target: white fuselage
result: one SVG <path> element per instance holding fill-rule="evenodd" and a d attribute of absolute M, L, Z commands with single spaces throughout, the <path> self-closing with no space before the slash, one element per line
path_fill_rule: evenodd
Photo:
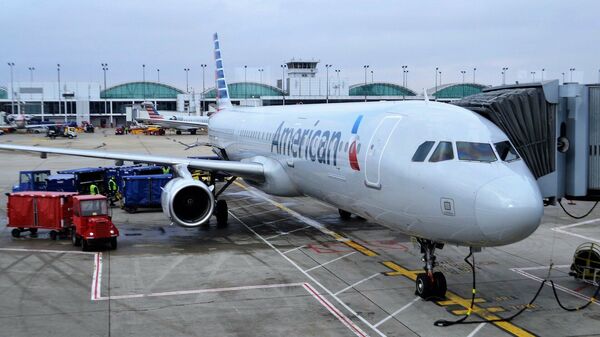
<path fill-rule="evenodd" d="M 473 246 L 493 246 L 516 242 L 530 235 L 538 227 L 543 211 L 543 202 L 535 180 L 523 160 L 502 161 L 494 148 L 497 160 L 490 162 L 458 160 L 457 142 L 467 142 L 493 144 L 509 139 L 500 129 L 484 118 L 468 110 L 447 104 L 420 101 L 416 102 L 391 102 L 303 105 L 281 107 L 227 108 L 214 114 L 209 120 L 209 138 L 213 146 L 224 151 L 229 160 L 255 161 L 275 166 L 286 175 L 273 184 L 261 185 L 260 181 L 253 184 L 269 193 L 283 195 L 307 195 L 386 226 L 393 227 L 407 234 L 437 241 Z M 440 141 L 452 143 L 453 159 L 434 162 L 429 160 Z M 412 161 L 418 147 L 426 141 L 435 142 L 424 161 Z"/>

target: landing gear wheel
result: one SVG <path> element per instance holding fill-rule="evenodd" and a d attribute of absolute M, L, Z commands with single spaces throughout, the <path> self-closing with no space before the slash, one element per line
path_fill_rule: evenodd
<path fill-rule="evenodd" d="M 19 238 L 20 236 L 21 231 L 19 229 L 15 228 L 11 231 L 11 235 L 15 238 Z"/>
<path fill-rule="evenodd" d="M 110 246 L 111 250 L 116 250 L 117 248 L 117 239 L 118 238 L 114 237 L 110 239 Z"/>
<path fill-rule="evenodd" d="M 224 200 L 218 200 L 216 204 L 215 213 L 217 220 L 217 226 L 218 228 L 222 228 L 227 227 L 228 223 L 228 209 L 227 202 Z"/>
<path fill-rule="evenodd" d="M 447 286 L 446 279 L 443 273 L 441 272 L 435 272 L 433 275 L 435 288 L 434 295 L 435 296 L 441 299 L 445 298 L 445 294 L 447 290 Z"/>
<path fill-rule="evenodd" d="M 53 231 L 50 231 L 49 235 L 51 240 L 57 240 L 58 234 L 56 231 L 52 230 Z"/>
<path fill-rule="evenodd" d="M 71 232 L 72 243 L 74 247 L 75 245 L 76 247 L 81 246 L 81 238 L 76 234 L 76 230 L 73 228 Z"/>
<path fill-rule="evenodd" d="M 421 273 L 417 275 L 416 284 L 415 295 L 419 296 L 424 299 L 426 300 L 430 298 L 432 294 L 433 288 L 429 278 L 426 273 Z"/>
<path fill-rule="evenodd" d="M 177 130 L 176 133 L 177 135 L 181 135 L 183 133 L 179 130 Z"/>
<path fill-rule="evenodd" d="M 338 211 L 341 219 L 345 220 L 349 220 L 350 219 L 352 214 L 350 212 L 340 209 Z"/>
<path fill-rule="evenodd" d="M 196 135 L 197 131 L 196 129 L 192 129 L 194 130 L 190 130 L 190 134 L 192 135 Z"/>

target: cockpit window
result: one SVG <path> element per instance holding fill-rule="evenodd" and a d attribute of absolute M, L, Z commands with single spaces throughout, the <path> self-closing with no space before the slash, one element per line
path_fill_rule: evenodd
<path fill-rule="evenodd" d="M 503 161 L 509 162 L 517 160 L 520 158 L 518 154 L 514 148 L 510 143 L 509 141 L 503 141 L 494 144 L 495 147 L 499 157 Z"/>
<path fill-rule="evenodd" d="M 497 159 L 490 144 L 486 143 L 459 142 L 457 143 L 458 159 L 468 161 L 493 162 L 497 160 Z"/>
<path fill-rule="evenodd" d="M 451 142 L 441 141 L 438 145 L 429 160 L 431 162 L 436 162 L 448 160 L 452 160 L 454 157 L 453 151 L 452 144 Z"/>
<path fill-rule="evenodd" d="M 429 153 L 435 142 L 431 141 L 426 141 L 419 146 L 416 151 L 412 158 L 413 163 L 414 162 L 423 162 Z"/>

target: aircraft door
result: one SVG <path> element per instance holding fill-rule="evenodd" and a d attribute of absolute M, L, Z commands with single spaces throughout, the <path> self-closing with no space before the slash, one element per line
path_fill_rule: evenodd
<path fill-rule="evenodd" d="M 381 170 L 381 163 L 384 152 L 391 136 L 402 118 L 402 116 L 387 116 L 382 119 L 372 135 L 367 147 L 365 157 L 365 185 L 372 188 L 379 189 L 381 188 L 380 176 Z"/>

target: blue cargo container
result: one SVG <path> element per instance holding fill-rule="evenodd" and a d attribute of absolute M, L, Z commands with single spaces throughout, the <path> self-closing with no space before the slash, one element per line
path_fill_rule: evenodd
<path fill-rule="evenodd" d="M 75 176 L 72 174 L 55 174 L 47 177 L 47 184 L 46 191 L 67 192 L 77 192 L 77 188 L 75 184 Z"/>
<path fill-rule="evenodd" d="M 58 174 L 72 174 L 74 175 L 76 191 L 82 194 L 90 194 L 90 185 L 94 184 L 98 187 L 100 194 L 106 195 L 105 176 L 105 168 L 84 168 L 67 170 L 57 171 Z"/>
<path fill-rule="evenodd" d="M 127 176 L 123 177 L 124 186 L 122 194 L 122 207 L 128 212 L 134 212 L 139 208 L 157 208 L 161 207 L 161 199 L 162 189 L 172 178 L 172 174 L 163 174 L 159 175 L 147 175 Z"/>
<path fill-rule="evenodd" d="M 34 171 L 21 171 L 19 177 L 19 184 L 13 186 L 12 190 L 13 192 L 32 191 L 44 191 L 46 188 L 46 178 L 52 173 L 48 170 L 36 170 Z"/>
<path fill-rule="evenodd" d="M 122 182 L 123 171 L 128 171 L 142 166 L 140 165 L 132 165 L 130 166 L 118 166 L 102 167 L 105 171 L 105 186 L 108 190 L 108 183 L 111 178 L 114 177 L 118 187 L 121 192 L 123 187 Z"/>

